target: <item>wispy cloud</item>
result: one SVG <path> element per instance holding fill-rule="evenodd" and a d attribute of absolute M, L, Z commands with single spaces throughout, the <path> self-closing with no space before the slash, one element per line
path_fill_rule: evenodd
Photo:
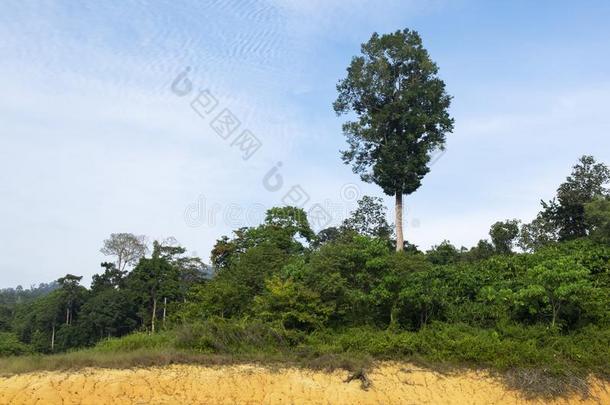
<path fill-rule="evenodd" d="M 111 232 L 130 231 L 160 237 L 172 235 L 205 258 L 216 239 L 236 226 L 222 222 L 213 227 L 188 227 L 183 212 L 202 195 L 222 206 L 280 205 L 283 193 L 266 191 L 261 178 L 279 161 L 286 186 L 301 185 L 314 201 L 337 200 L 343 184 L 356 183 L 363 194 L 383 195 L 377 186 L 364 184 L 340 161 L 338 150 L 344 147 L 340 124 L 331 109 L 335 82 L 344 75 L 347 63 L 373 31 L 384 32 L 406 27 L 421 29 L 432 49 L 453 94 L 456 132 L 448 138 L 448 149 L 417 193 L 407 198 L 407 239 L 425 248 L 446 238 L 466 246 L 485 236 L 492 221 L 509 217 L 529 218 L 536 213 L 539 198 L 549 198 L 580 153 L 593 153 L 610 162 L 607 132 L 610 127 L 606 104 L 610 85 L 581 73 L 570 84 L 523 77 L 518 87 L 493 73 L 513 57 L 509 48 L 485 49 L 486 55 L 478 55 L 477 46 L 462 39 L 512 34 L 499 28 L 467 23 L 471 17 L 486 22 L 488 3 L 464 1 L 401 2 L 275 1 L 215 1 L 172 3 L 125 3 L 5 2 L 0 17 L 1 86 L 4 96 L 0 101 L 0 222 L 11 231 L 0 237 L 0 285 L 48 281 L 69 272 L 89 276 L 98 270 L 100 242 Z M 170 90 L 171 81 L 188 65 L 195 90 L 207 88 L 264 143 L 256 157 L 246 161 L 212 131 L 208 123 L 192 111 L 189 98 L 177 98 Z M 553 42 L 537 46 L 560 50 L 565 43 L 559 35 Z M 595 55 L 598 37 L 581 43 Z M 599 55 L 596 70 L 608 61 Z M 608 34 L 607 26 L 599 25 L 598 31 Z M 537 60 L 539 72 L 547 66 Z M 545 20 L 535 22 L 543 30 Z"/>

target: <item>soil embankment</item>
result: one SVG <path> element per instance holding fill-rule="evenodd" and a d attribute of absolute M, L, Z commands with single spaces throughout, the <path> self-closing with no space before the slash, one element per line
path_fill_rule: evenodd
<path fill-rule="evenodd" d="M 0 404 L 114 404 L 324 404 L 470 404 L 577 403 L 610 404 L 610 388 L 598 381 L 591 381 L 591 396 L 585 400 L 576 394 L 568 399 L 526 401 L 518 392 L 510 390 L 484 372 L 467 372 L 445 375 L 408 364 L 382 363 L 367 374 L 371 385 L 367 390 L 361 389 L 362 381 L 355 379 L 348 383 L 348 373 L 342 370 L 329 373 L 291 368 L 276 370 L 254 365 L 211 367 L 180 365 L 167 367 L 126 370 L 86 369 L 80 371 L 31 373 L 0 378 Z"/>

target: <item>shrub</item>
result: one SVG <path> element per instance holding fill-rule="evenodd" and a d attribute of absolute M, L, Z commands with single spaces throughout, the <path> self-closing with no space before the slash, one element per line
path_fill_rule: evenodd
<path fill-rule="evenodd" d="M 0 356 L 10 356 L 28 354 L 32 353 L 32 349 L 30 346 L 20 342 L 16 335 L 12 333 L 2 332 L 0 335 Z"/>
<path fill-rule="evenodd" d="M 202 352 L 213 353 L 245 353 L 259 351 L 277 351 L 291 346 L 295 340 L 299 339 L 299 332 L 290 332 L 279 326 L 268 324 L 255 320 L 227 320 L 219 318 L 211 318 L 203 322 L 188 325 L 184 325 L 177 330 L 176 347 L 182 349 L 190 349 Z"/>

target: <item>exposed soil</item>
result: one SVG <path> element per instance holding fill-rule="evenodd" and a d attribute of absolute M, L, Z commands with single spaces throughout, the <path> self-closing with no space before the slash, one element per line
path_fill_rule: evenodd
<path fill-rule="evenodd" d="M 555 403 L 610 404 L 610 388 L 598 380 L 590 381 L 590 396 L 585 398 L 575 395 L 569 398 L 526 400 L 520 393 L 508 389 L 498 380 L 483 372 L 472 371 L 446 375 L 408 364 L 382 363 L 365 375 L 354 375 L 344 371 L 322 372 L 291 368 L 277 370 L 254 365 L 211 367 L 184 365 L 130 370 L 86 369 L 80 371 L 31 373 L 0 378 L 0 404 L 114 404 L 360 404 L 518 404 L 531 403 L 550 404 Z"/>

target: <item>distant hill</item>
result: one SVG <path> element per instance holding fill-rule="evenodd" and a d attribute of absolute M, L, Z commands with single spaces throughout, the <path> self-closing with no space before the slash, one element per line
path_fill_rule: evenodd
<path fill-rule="evenodd" d="M 21 286 L 17 286 L 16 288 L 6 288 L 0 289 L 0 305 L 10 306 L 12 305 L 24 303 L 45 295 L 59 288 L 59 284 L 55 281 L 48 283 L 41 283 L 37 285 L 33 285 L 26 289 Z"/>

